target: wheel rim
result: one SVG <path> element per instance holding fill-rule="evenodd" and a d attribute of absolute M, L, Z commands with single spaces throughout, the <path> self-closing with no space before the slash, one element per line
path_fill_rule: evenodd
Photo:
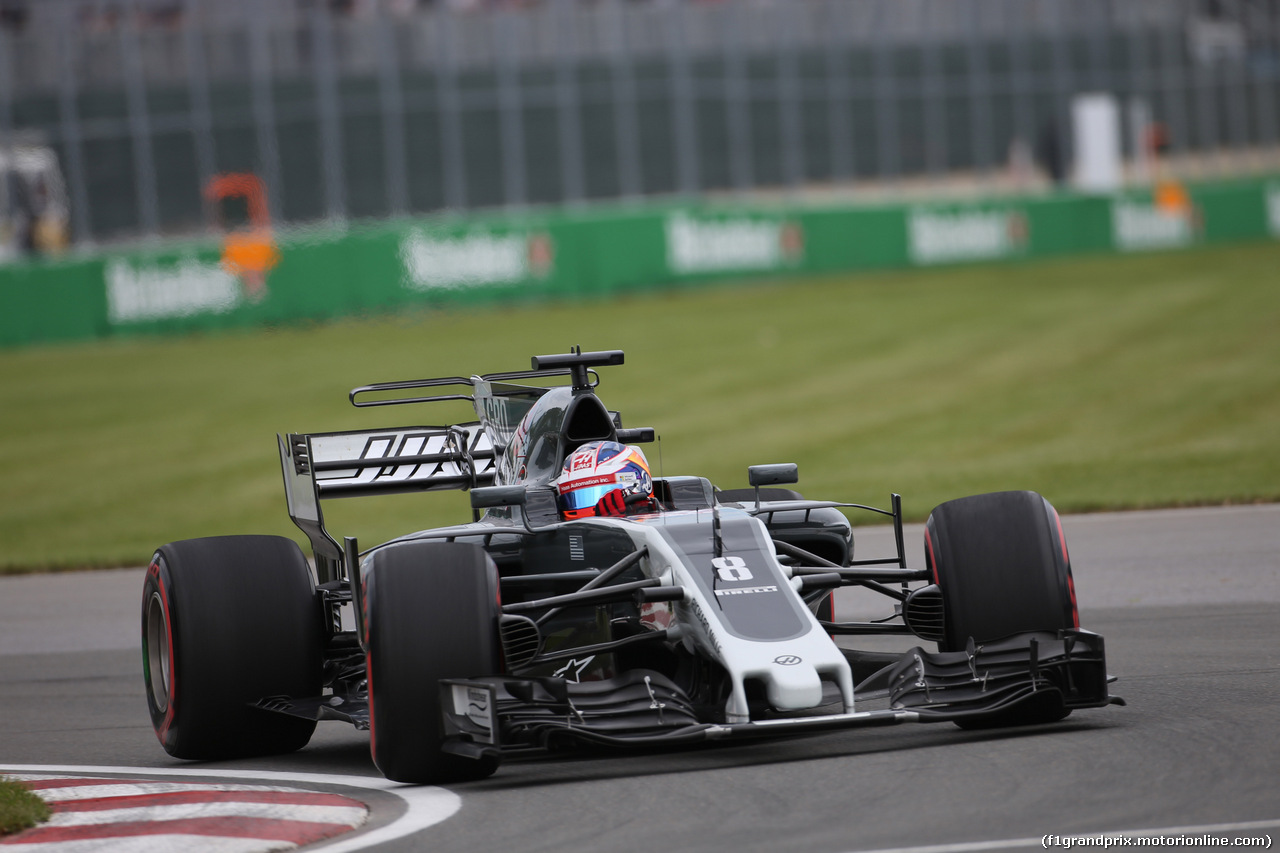
<path fill-rule="evenodd" d="M 148 686 L 158 710 L 162 713 L 167 712 L 171 674 L 171 666 L 167 615 L 161 594 L 157 591 L 153 593 L 148 602 L 146 624 L 148 676 L 149 681 Z"/>

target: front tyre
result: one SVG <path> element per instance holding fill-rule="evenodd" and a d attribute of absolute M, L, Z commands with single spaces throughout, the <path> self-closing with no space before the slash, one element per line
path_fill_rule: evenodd
<path fill-rule="evenodd" d="M 1056 632 L 1079 627 L 1071 566 L 1058 514 L 1049 502 L 1033 491 L 1017 491 L 977 495 L 943 503 L 934 509 L 925 526 L 926 562 L 943 597 L 944 631 L 938 647 L 941 652 L 965 650 L 970 640 L 977 644 L 1031 632 Z M 1059 699 L 1046 694 L 1046 701 L 1013 710 L 1008 714 L 961 725 L 965 727 L 1052 722 L 1069 714 Z"/>
<path fill-rule="evenodd" d="M 152 724 L 165 751 L 176 758 L 206 760 L 292 752 L 307 744 L 315 728 L 315 721 L 257 709 L 251 704 L 267 696 L 313 697 L 321 694 L 323 625 L 310 569 L 298 545 L 290 539 L 272 536 L 225 536 L 181 541 L 162 546 L 153 557 L 144 582 L 141 617 L 144 681 Z"/>
<path fill-rule="evenodd" d="M 472 759 L 443 752 L 439 679 L 487 676 L 500 672 L 498 637 L 498 577 L 495 563 L 481 547 L 464 543 L 410 542 L 375 551 L 363 576 L 372 755 L 377 768 L 391 781 L 434 784 L 482 779 L 493 774 L 498 766 L 497 758 Z"/>

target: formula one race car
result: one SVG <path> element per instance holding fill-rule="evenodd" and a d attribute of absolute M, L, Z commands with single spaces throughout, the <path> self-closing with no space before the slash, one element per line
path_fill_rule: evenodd
<path fill-rule="evenodd" d="M 142 603 L 144 674 L 152 721 L 164 749 L 179 758 L 208 759 L 293 751 L 307 744 L 319 719 L 342 719 L 370 732 L 374 763 L 391 780 L 436 783 L 492 775 L 506 751 L 568 744 L 645 747 L 931 720 L 980 727 L 1057 721 L 1077 709 L 1124 703 L 1109 694 L 1102 637 L 1079 628 L 1070 564 L 1057 512 L 1035 492 L 1006 492 L 962 498 L 937 506 L 925 526 L 926 567 L 905 565 L 900 498 L 887 510 L 800 497 L 794 463 L 749 467 L 749 489 L 719 490 L 699 476 L 653 476 L 638 446 L 655 438 L 651 428 L 628 428 L 597 397 L 598 367 L 624 363 L 621 350 L 533 357 L 532 371 L 368 385 L 350 392 L 355 407 L 471 401 L 478 422 L 278 437 L 289 513 L 312 544 L 315 574 L 294 540 L 268 536 L 227 536 L 174 542 L 159 548 L 147 572 Z M 327 532 L 320 504 L 330 498 L 444 489 L 470 490 L 473 521 L 406 535 L 366 550 Z M 897 553 L 886 559 L 854 559 L 852 529 L 840 507 L 884 514 L 894 525 Z M 832 616 L 832 590 L 850 584 L 876 591 L 894 604 L 882 622 L 836 622 Z M 937 648 L 885 653 L 841 648 L 834 636 L 911 633 Z"/>

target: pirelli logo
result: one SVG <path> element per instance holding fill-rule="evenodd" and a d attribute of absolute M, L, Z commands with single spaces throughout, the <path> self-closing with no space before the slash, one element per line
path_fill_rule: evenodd
<path fill-rule="evenodd" d="M 779 588 L 775 585 L 764 585 L 760 586 L 743 587 L 726 589 L 719 589 L 715 590 L 715 595 L 719 597 L 745 595 L 777 592 Z"/>

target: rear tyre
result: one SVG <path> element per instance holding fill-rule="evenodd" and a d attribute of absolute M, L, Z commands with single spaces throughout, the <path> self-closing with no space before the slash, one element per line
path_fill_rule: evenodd
<path fill-rule="evenodd" d="M 970 639 L 979 644 L 1027 632 L 1052 632 L 1079 627 L 1070 562 L 1057 512 L 1048 501 L 1033 491 L 983 494 L 946 502 L 933 509 L 925 528 L 926 563 L 942 593 L 945 624 L 939 651 L 964 651 Z M 960 724 L 965 728 L 1054 721 L 1070 713 L 1060 702 L 1037 702 L 996 718 Z"/>
<path fill-rule="evenodd" d="M 163 546 L 155 554 L 145 577 L 142 601 L 142 644 L 145 688 L 153 727 L 166 752 L 177 758 L 206 760 L 292 752 L 306 745 L 315 729 L 316 721 L 258 709 L 251 703 L 270 696 L 313 697 L 321 693 L 323 624 L 310 569 L 298 545 L 290 539 L 272 536 L 228 536 L 180 541 Z"/>
<path fill-rule="evenodd" d="M 365 608 L 372 752 L 374 763 L 389 780 L 413 783 L 447 783 L 485 778 L 497 771 L 497 758 L 473 759 L 444 753 L 438 679 L 486 676 L 500 672 L 498 637 L 498 575 L 494 562 L 480 546 L 459 543 L 417 542 L 393 546 L 376 552 L 363 578 Z"/>

